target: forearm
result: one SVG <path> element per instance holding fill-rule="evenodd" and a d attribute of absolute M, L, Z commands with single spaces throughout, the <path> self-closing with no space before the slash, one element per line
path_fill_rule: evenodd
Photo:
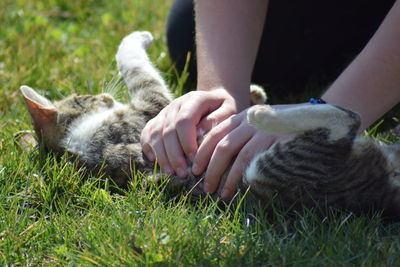
<path fill-rule="evenodd" d="M 322 98 L 331 104 L 335 104 L 352 110 L 359 113 L 362 119 L 361 130 L 367 127 L 400 101 L 400 3 L 397 1 L 373 37 L 362 51 L 325 93 Z"/>
<path fill-rule="evenodd" d="M 252 1 L 240 0 L 200 0 L 195 2 L 196 22 L 196 37 L 197 53 L 198 81 L 197 90 L 211 90 L 217 88 L 224 88 L 236 101 L 238 111 L 242 110 L 249 105 L 249 89 L 253 67 L 257 53 L 265 19 L 268 1 L 264 0 L 256 0 Z"/>

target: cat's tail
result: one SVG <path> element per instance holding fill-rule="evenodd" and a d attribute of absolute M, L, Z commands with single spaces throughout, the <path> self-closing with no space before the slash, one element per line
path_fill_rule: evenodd
<path fill-rule="evenodd" d="M 355 138 L 360 125 L 360 119 L 359 115 L 351 111 L 333 105 L 325 104 L 313 105 L 302 105 L 288 108 L 274 109 L 270 106 L 266 105 L 259 105 L 251 107 L 248 111 L 248 121 L 257 128 L 263 130 L 276 134 L 299 134 L 308 131 L 324 128 L 329 130 L 329 138 L 332 142 L 345 137 Z"/>
<path fill-rule="evenodd" d="M 132 104 L 143 109 L 148 111 L 153 110 L 157 113 L 172 100 L 171 94 L 162 78 L 150 61 L 146 52 L 147 47 L 150 45 L 153 39 L 152 35 L 148 32 L 136 31 L 126 36 L 122 41 L 116 55 L 116 59 L 119 70 L 127 86 L 132 98 Z"/>

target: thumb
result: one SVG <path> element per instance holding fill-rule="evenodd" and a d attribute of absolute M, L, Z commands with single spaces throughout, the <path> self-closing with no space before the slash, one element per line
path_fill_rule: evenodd
<path fill-rule="evenodd" d="M 197 129 L 198 134 L 203 134 L 208 132 L 217 125 L 231 116 L 236 113 L 234 111 L 230 112 L 225 108 L 222 107 L 218 109 L 207 115 L 202 118 L 197 127 L 198 131 Z"/>

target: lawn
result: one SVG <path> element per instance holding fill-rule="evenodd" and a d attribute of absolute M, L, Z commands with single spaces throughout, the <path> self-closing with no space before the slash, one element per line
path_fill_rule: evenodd
<path fill-rule="evenodd" d="M 83 171 L 64 158 L 57 159 L 36 149 L 27 151 L 16 142 L 14 135 L 18 131 L 31 129 L 30 119 L 19 91 L 20 85 L 27 84 L 45 93 L 49 98 L 56 99 L 72 93 L 97 93 L 114 81 L 117 74 L 114 57 L 118 45 L 122 37 L 134 30 L 147 30 L 153 33 L 155 42 L 150 49 L 150 56 L 160 69 L 171 87 L 180 94 L 184 78 L 177 75 L 166 53 L 165 36 L 165 24 L 170 1 L 123 0 L 119 1 L 93 0 L 82 1 L 50 0 L 33 1 L 23 0 L 1 0 L 0 5 L 0 242 L 0 265 L 163 265 L 235 266 L 240 265 L 261 266 L 335 266 L 339 265 L 400 266 L 399 224 L 382 224 L 379 215 L 372 217 L 359 217 L 343 212 L 333 211 L 325 217 L 320 217 L 313 211 L 288 216 L 286 212 L 278 208 L 271 214 L 262 214 L 258 206 L 250 206 L 248 202 L 237 199 L 237 205 L 223 209 L 211 201 L 192 202 L 185 195 L 170 199 L 162 185 L 146 189 L 139 187 L 140 176 L 133 178 L 132 187 L 123 194 L 113 194 L 99 177 L 91 176 L 85 180 Z"/>

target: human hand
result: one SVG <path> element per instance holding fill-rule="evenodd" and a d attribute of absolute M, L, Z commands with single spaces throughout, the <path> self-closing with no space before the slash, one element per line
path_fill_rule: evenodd
<path fill-rule="evenodd" d="M 163 171 L 169 174 L 175 173 L 179 176 L 183 178 L 187 176 L 187 168 L 186 157 L 193 161 L 198 148 L 197 139 L 197 128 L 206 133 L 215 124 L 217 124 L 237 112 L 237 105 L 233 97 L 228 94 L 224 89 L 216 89 L 211 91 L 196 91 L 190 92 L 174 100 L 155 117 L 148 122 L 142 132 L 141 137 L 141 142 L 144 154 L 152 161 L 156 160 Z"/>
<path fill-rule="evenodd" d="M 236 190 L 238 184 L 241 180 L 245 170 L 254 156 L 266 150 L 277 141 L 289 138 L 289 136 L 282 136 L 271 134 L 262 130 L 258 130 L 247 122 L 247 109 L 240 113 L 232 116 L 220 123 L 207 134 L 200 146 L 193 162 L 192 170 L 195 175 L 199 175 L 204 172 L 207 166 L 204 183 L 204 189 L 206 193 L 213 193 L 219 185 L 221 177 L 233 160 L 234 161 L 221 192 L 221 198 L 226 199 L 231 198 Z"/>

